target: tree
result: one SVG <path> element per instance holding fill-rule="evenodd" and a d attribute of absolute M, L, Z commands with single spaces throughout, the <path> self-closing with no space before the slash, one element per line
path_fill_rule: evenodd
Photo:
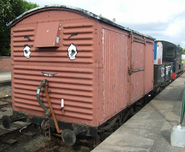
<path fill-rule="evenodd" d="M 36 7 L 40 6 L 35 3 L 27 2 L 24 0 L 0 0 L 0 56 L 5 56 L 10 55 L 10 28 L 5 25 L 15 18 L 24 12 Z"/>
<path fill-rule="evenodd" d="M 182 54 L 185 54 L 185 47 L 182 51 Z"/>

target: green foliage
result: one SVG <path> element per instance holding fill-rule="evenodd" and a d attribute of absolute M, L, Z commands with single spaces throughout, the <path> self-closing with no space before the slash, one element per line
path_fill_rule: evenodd
<path fill-rule="evenodd" d="M 9 56 L 10 54 L 10 31 L 9 27 L 8 27 L 5 25 L 1 25 L 0 28 L 0 56 Z"/>
<path fill-rule="evenodd" d="M 6 56 L 10 55 L 10 28 L 5 25 L 15 18 L 24 12 L 36 7 L 40 6 L 35 3 L 27 2 L 24 0 L 0 0 L 0 56 Z"/>
<path fill-rule="evenodd" d="M 11 3 L 10 2 L 12 1 L 8 0 L 0 0 L 0 22 L 1 24 L 5 22 L 6 20 L 7 22 L 7 18 L 11 15 L 12 10 Z"/>
<path fill-rule="evenodd" d="M 185 47 L 182 51 L 182 54 L 185 54 Z"/>
<path fill-rule="evenodd" d="M 34 3 L 23 1 L 23 3 L 22 7 L 23 5 L 22 10 L 24 12 L 34 8 L 39 7 L 39 5 L 38 5 L 35 3 Z"/>

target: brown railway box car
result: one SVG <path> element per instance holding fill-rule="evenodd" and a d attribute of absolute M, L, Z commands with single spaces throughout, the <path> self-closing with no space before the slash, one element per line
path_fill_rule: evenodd
<path fill-rule="evenodd" d="M 82 9 L 65 6 L 44 6 L 26 12 L 9 23 L 11 30 L 11 53 L 12 75 L 12 102 L 13 110 L 15 115 L 22 114 L 29 116 L 29 121 L 40 125 L 45 116 L 44 111 L 38 103 L 36 95 L 40 93 L 40 99 L 48 110 L 49 108 L 46 96 L 44 92 L 44 86 L 41 92 L 38 88 L 42 80 L 47 79 L 48 82 L 49 96 L 60 129 L 74 129 L 74 124 L 79 124 L 86 125 L 88 129 L 87 135 L 96 136 L 98 127 L 108 120 L 150 92 L 153 88 L 153 80 L 154 38 L 139 33 L 117 24 L 105 18 L 100 17 L 92 13 Z"/>

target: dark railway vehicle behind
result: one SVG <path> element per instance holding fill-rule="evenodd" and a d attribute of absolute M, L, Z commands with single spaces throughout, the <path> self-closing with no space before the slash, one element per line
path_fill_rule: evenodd
<path fill-rule="evenodd" d="M 165 62 L 161 64 L 154 64 L 154 87 L 153 91 L 158 93 L 168 85 L 172 80 L 172 74 L 173 62 Z"/>
<path fill-rule="evenodd" d="M 16 118 L 21 118 L 25 117 L 25 120 L 41 126 L 44 130 L 49 127 L 56 128 L 57 133 L 62 136 L 63 141 L 71 145 L 76 141 L 76 135 L 81 134 L 88 136 L 96 137 L 98 133 L 104 132 L 113 122 L 121 122 L 127 114 L 121 113 L 140 99 L 146 96 L 153 90 L 153 78 L 154 72 L 153 61 L 154 55 L 153 50 L 154 42 L 154 38 L 144 35 L 132 30 L 128 29 L 109 20 L 98 16 L 82 9 L 63 6 L 44 6 L 26 12 L 8 24 L 11 28 L 11 48 L 12 70 L 12 107 Z M 5 123 L 10 123 L 12 120 L 5 119 Z"/>
<path fill-rule="evenodd" d="M 181 59 L 182 52 L 182 48 L 170 42 L 166 41 L 165 41 L 158 40 L 154 42 L 161 42 L 163 46 L 163 63 L 166 62 L 173 62 L 172 74 L 172 78 L 173 80 L 177 77 L 182 74 L 183 70 L 182 57 Z"/>

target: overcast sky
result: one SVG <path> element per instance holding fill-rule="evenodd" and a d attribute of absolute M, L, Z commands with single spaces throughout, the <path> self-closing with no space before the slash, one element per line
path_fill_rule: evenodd
<path fill-rule="evenodd" d="M 180 44 L 185 49 L 185 0 L 157 0 L 153 1 L 149 0 L 95 0 L 88 1 L 90 0 L 26 0 L 26 1 L 38 4 L 40 6 L 56 4 L 63 5 L 67 5 L 81 8 L 89 11 L 97 15 L 101 15 L 111 20 L 114 18 L 116 19 L 116 23 L 129 28 L 136 31 L 149 35 L 159 40 L 164 40 L 169 41 L 177 45 Z"/>

